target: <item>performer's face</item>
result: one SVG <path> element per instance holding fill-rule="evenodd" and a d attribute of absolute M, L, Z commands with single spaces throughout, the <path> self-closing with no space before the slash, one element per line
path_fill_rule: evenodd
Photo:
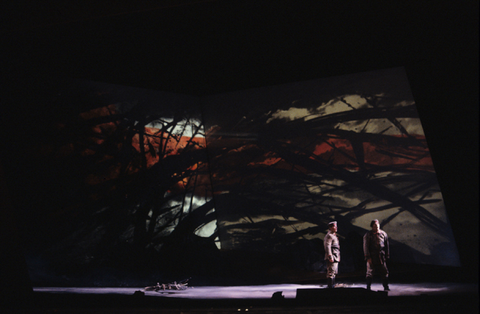
<path fill-rule="evenodd" d="M 335 224 L 333 225 L 331 225 L 329 229 L 332 233 L 336 233 L 337 231 L 337 225 Z"/>
<path fill-rule="evenodd" d="M 379 222 L 375 222 L 372 226 L 372 230 L 375 232 L 376 232 L 380 229 Z"/>

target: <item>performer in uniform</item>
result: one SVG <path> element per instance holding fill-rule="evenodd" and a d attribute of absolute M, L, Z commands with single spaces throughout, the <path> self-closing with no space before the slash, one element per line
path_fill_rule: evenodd
<path fill-rule="evenodd" d="M 328 224 L 329 229 L 324 239 L 325 258 L 327 266 L 327 284 L 328 288 L 334 288 L 335 284 L 335 278 L 338 271 L 338 264 L 340 261 L 340 245 L 338 237 L 336 233 L 337 231 L 337 222 L 333 221 Z"/>
<path fill-rule="evenodd" d="M 387 233 L 380 229 L 379 221 L 376 219 L 371 221 L 370 225 L 372 229 L 365 234 L 363 238 L 363 247 L 367 270 L 366 271 L 366 276 L 367 290 L 371 290 L 372 277 L 374 273 L 380 273 L 382 277 L 382 283 L 385 291 L 389 291 L 388 277 L 389 273 L 386 262 L 389 257 L 389 242 Z"/>

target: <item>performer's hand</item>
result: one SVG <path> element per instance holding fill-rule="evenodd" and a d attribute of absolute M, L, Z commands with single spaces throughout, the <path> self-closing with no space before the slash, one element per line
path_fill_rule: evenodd
<path fill-rule="evenodd" d="M 332 257 L 330 257 L 329 260 L 332 264 L 334 261 Z"/>
<path fill-rule="evenodd" d="M 372 259 L 370 258 L 368 258 L 367 261 L 368 264 L 372 264 Z"/>

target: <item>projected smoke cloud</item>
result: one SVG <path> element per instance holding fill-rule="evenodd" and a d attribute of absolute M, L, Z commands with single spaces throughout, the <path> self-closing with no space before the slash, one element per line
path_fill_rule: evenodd
<path fill-rule="evenodd" d="M 387 70 L 255 89 L 199 98 L 92 82 L 74 82 L 62 91 L 55 101 L 78 105 L 79 111 L 63 115 L 52 128 L 51 138 L 42 143 L 38 163 L 44 168 L 41 181 L 51 183 L 48 191 L 39 192 L 40 205 L 28 209 L 29 221 L 27 232 L 36 235 L 27 253 L 34 282 L 60 282 L 64 278 L 89 285 L 127 285 L 183 276 L 201 276 L 206 283 L 229 279 L 302 280 L 302 276 L 323 271 L 323 248 L 321 244 L 329 221 L 337 219 L 342 243 L 341 273 L 356 272 L 363 268 L 361 237 L 369 228 L 370 221 L 376 217 L 391 238 L 392 262 L 459 266 L 458 256 L 425 137 L 403 69 Z"/>

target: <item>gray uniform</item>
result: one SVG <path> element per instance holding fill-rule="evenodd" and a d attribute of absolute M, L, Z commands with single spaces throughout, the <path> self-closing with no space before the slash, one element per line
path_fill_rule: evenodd
<path fill-rule="evenodd" d="M 387 233 L 383 230 L 379 230 L 375 234 L 372 229 L 364 235 L 363 240 L 363 245 L 365 260 L 371 259 L 373 263 L 367 263 L 366 277 L 371 278 L 374 272 L 379 272 L 383 278 L 388 278 L 389 273 L 387 268 L 386 261 L 389 257 L 389 242 Z"/>
<path fill-rule="evenodd" d="M 335 278 L 335 276 L 338 272 L 338 262 L 340 262 L 340 245 L 339 240 L 336 233 L 332 233 L 328 231 L 324 239 L 325 258 L 327 265 L 327 278 Z M 331 257 L 333 259 L 333 263 L 329 261 Z"/>

